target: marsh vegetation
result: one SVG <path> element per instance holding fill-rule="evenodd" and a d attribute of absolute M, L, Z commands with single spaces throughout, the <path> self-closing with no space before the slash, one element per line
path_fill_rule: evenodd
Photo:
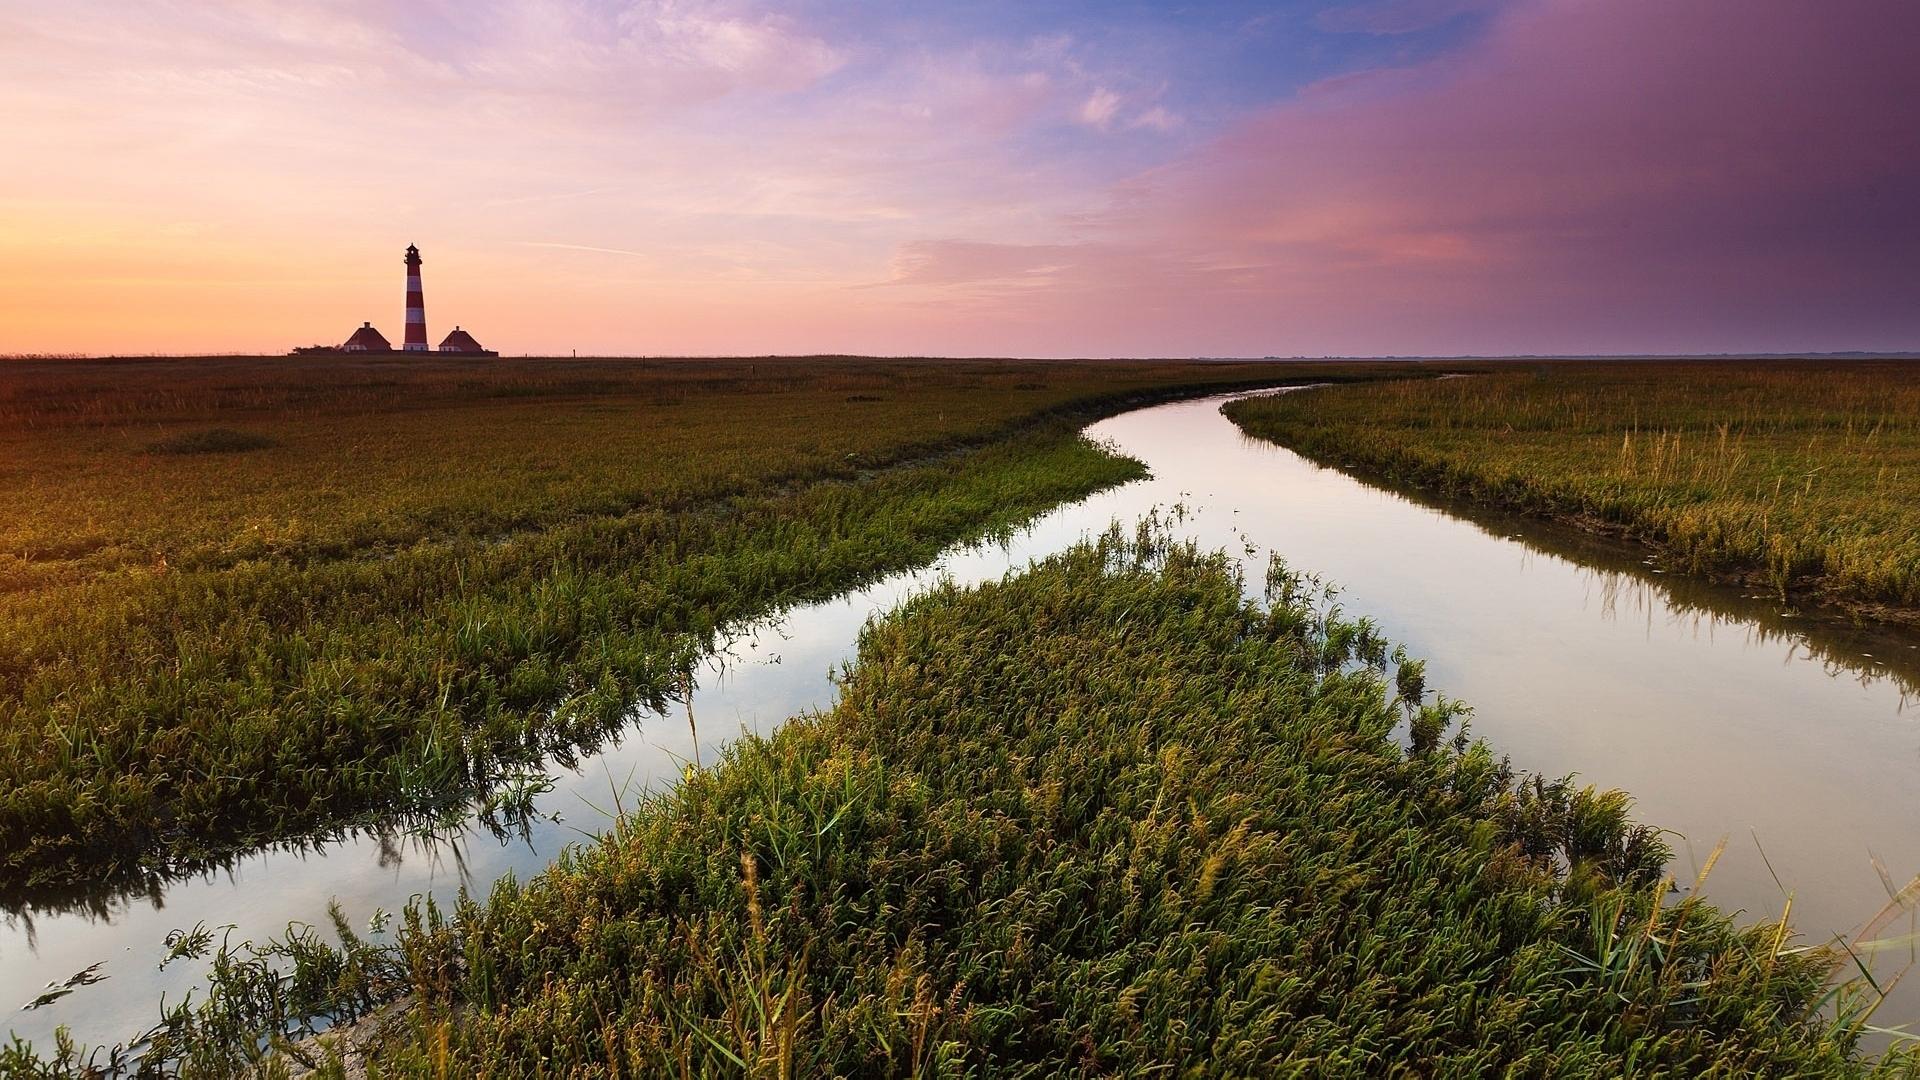
<path fill-rule="evenodd" d="M 1368 622 L 1344 619 L 1313 582 L 1275 565 L 1262 604 L 1249 604 L 1229 560 L 1166 540 L 1150 528 L 1081 546 L 997 585 L 938 589 L 868 628 L 835 708 L 734 744 L 721 761 L 641 800 L 603 834 L 537 877 L 443 909 L 415 905 L 373 939 L 336 917 L 340 946 L 307 929 L 266 948 L 225 950 L 204 927 L 179 937 L 177 951 L 219 952 L 213 993 L 155 1030 L 146 1051 L 191 1071 L 225 1076 L 289 1048 L 256 1040 L 262 1028 L 292 1036 L 405 996 L 369 1049 L 382 1075 L 987 1075 L 1203 1070 L 1215 1074 L 1443 1074 L 1913 1075 L 1916 1062 L 1901 1051 L 1871 1063 L 1857 1052 L 1877 997 L 1867 981 L 1846 979 L 1839 952 L 1801 947 L 1782 923 L 1742 926 L 1689 892 L 1674 899 L 1660 836 L 1630 820 L 1625 796 L 1523 777 L 1457 727 L 1456 714 Z M 78 1068 L 84 1050 L 51 1061 L 14 1049 L 16 1069 Z M 309 1043 L 298 1051 L 333 1076 L 340 1067 Z"/>
<path fill-rule="evenodd" d="M 1135 401 L 1211 387 L 1327 376 L 1298 366 L 867 361 L 458 362 L 398 360 L 326 363 L 237 359 L 0 365 L 0 500 L 17 511 L 0 524 L 0 884 L 10 893 L 76 883 L 136 882 L 272 839 L 472 798 L 531 762 L 589 746 L 621 725 L 631 707 L 670 696 L 716 629 L 926 559 L 946 544 L 1135 475 L 1138 468 L 1080 440 L 1077 421 Z"/>
<path fill-rule="evenodd" d="M 1618 533 L 1655 544 L 1669 569 L 1711 577 L 1738 578 L 1781 599 L 1812 597 L 1848 605 L 1870 617 L 1920 621 L 1920 365 L 1903 361 L 1747 361 L 1625 362 L 1494 364 L 1476 378 L 1338 388 L 1332 392 L 1239 402 L 1227 411 L 1248 433 L 1276 441 L 1324 463 L 1355 467 L 1370 475 Z"/>

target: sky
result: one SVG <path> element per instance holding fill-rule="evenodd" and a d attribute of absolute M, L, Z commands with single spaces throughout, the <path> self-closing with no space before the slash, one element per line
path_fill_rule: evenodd
<path fill-rule="evenodd" d="M 1920 3 L 1913 0 L 1322 0 L 1157 4 L 1122 0 L 141 0 L 0 0 L 0 353 L 272 352 L 343 339 L 364 321 L 401 337 L 405 245 L 421 246 L 429 331 L 435 341 L 458 324 L 507 354 L 1196 356 L 1765 352 L 1920 349 Z"/>

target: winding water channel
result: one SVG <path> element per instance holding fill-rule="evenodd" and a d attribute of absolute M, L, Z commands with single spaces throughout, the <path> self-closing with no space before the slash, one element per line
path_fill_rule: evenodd
<path fill-rule="evenodd" d="M 1730 842 L 1706 889 L 1720 906 L 1776 917 L 1791 890 L 1794 923 L 1808 942 L 1855 930 L 1887 902 L 1876 857 L 1898 884 L 1920 871 L 1920 706 L 1908 708 L 1920 678 L 1920 636 L 1866 632 L 1781 612 L 1777 603 L 1659 574 L 1617 545 L 1498 515 L 1463 516 L 1311 464 L 1289 451 L 1246 438 L 1220 414 L 1221 396 L 1141 409 L 1092 425 L 1086 434 L 1148 464 L 1152 477 L 1054 510 L 1003 543 L 957 548 L 930 565 L 750 629 L 705 674 L 693 700 L 703 761 L 740 730 L 766 732 L 791 715 L 832 704 L 831 669 L 851 658 L 862 623 L 944 576 L 966 583 L 997 577 L 1109 526 L 1178 506 L 1177 532 L 1242 559 L 1257 589 L 1271 552 L 1340 586 L 1344 610 L 1373 617 L 1389 638 L 1428 660 L 1428 686 L 1473 706 L 1472 730 L 1526 769 L 1629 790 L 1640 818 L 1674 831 L 1675 874 L 1687 882 L 1722 836 Z M 13 910 L 0 929 L 0 1006 L 12 1010 L 97 961 L 106 979 L 41 1009 L 11 1012 L 11 1028 L 35 1044 L 49 1044 L 56 1024 L 93 1043 L 121 1040 L 156 1021 L 162 991 L 175 999 L 201 975 L 187 964 L 156 970 L 164 935 L 175 927 L 238 925 L 234 940 L 280 933 L 290 920 L 323 922 L 326 898 L 336 896 L 355 923 L 422 893 L 448 899 L 463 885 L 479 890 L 506 873 L 531 877 L 562 848 L 605 826 L 616 790 L 671 783 L 697 751 L 685 715 L 639 717 L 627 739 L 562 773 L 523 834 L 503 840 L 476 822 L 447 830 L 435 839 L 362 836 L 316 850 L 260 852 L 223 871 L 80 909 Z M 1920 988 L 1899 990 L 1877 1022 L 1920 1021 Z M 1878 965 L 1895 971 L 1910 958 L 1900 949 Z M 1884 934 L 1913 932 L 1911 915 Z"/>

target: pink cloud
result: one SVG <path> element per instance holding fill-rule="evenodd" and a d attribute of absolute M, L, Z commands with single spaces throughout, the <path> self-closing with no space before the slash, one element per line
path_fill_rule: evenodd
<path fill-rule="evenodd" d="M 1157 104 L 1136 115 L 1129 123 L 1130 127 L 1148 129 L 1161 132 L 1171 132 L 1181 127 L 1184 121 L 1180 116 Z"/>
<path fill-rule="evenodd" d="M 1920 5 L 1894 0 L 1816 6 L 1796 0 L 1543 0 L 1501 13 L 1479 45 L 1430 65 L 1347 78 L 1262 113 L 1186 161 L 1139 175 L 1116 191 L 1110 210 L 1081 220 L 1086 247 L 1051 316 L 1060 323 L 1084 318 L 1111 347 L 1131 337 L 1145 349 L 1187 341 L 1229 352 L 1635 351 L 1915 347 L 1920 336 L 1920 130 L 1911 119 L 1920 84 L 1910 47 L 1920 36 Z M 1173 325 L 1143 319 L 1145 291 L 1185 301 Z"/>
<path fill-rule="evenodd" d="M 1104 87 L 1098 87 L 1092 92 L 1079 109 L 1078 118 L 1084 123 L 1094 127 L 1104 129 L 1110 126 L 1119 111 L 1122 100 L 1120 95 Z"/>

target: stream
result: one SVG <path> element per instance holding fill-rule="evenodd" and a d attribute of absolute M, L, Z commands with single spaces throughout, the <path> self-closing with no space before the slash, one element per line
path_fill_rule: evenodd
<path fill-rule="evenodd" d="M 1525 519 L 1442 506 L 1365 483 L 1244 435 L 1218 411 L 1226 395 L 1143 408 L 1090 425 L 1085 434 L 1147 464 L 1151 477 L 1052 510 L 1000 542 L 956 546 L 932 564 L 746 628 L 703 672 L 692 703 L 699 745 L 684 713 L 639 715 L 621 742 L 563 769 L 522 827 L 503 836 L 474 819 L 425 835 L 362 833 L 324 847 L 256 852 L 218 871 L 108 901 L 10 910 L 0 922 L 0 1003 L 17 1035 L 49 1048 L 57 1024 L 89 1044 L 119 1042 L 157 1022 L 162 993 L 172 1000 L 199 983 L 205 964 L 157 965 L 170 929 L 235 924 L 234 942 L 280 934 L 291 920 L 325 924 L 325 900 L 335 896 L 355 925 L 426 893 L 448 902 L 462 886 L 481 892 L 506 873 L 529 879 L 568 844 L 583 843 L 640 789 L 673 783 L 696 757 L 710 764 L 737 732 L 768 732 L 788 717 L 833 704 L 832 670 L 852 659 L 862 624 L 939 580 L 988 581 L 1157 508 L 1178 533 L 1241 559 L 1251 590 L 1260 589 L 1270 554 L 1339 586 L 1344 611 L 1373 618 L 1387 638 L 1427 661 L 1427 686 L 1472 706 L 1471 730 L 1522 769 L 1632 792 L 1638 818 L 1671 831 L 1675 876 L 1687 885 L 1723 837 L 1728 845 L 1705 886 L 1708 899 L 1753 918 L 1778 917 L 1791 892 L 1793 923 L 1805 944 L 1856 931 L 1888 902 L 1881 867 L 1896 887 L 1920 871 L 1920 707 L 1920 634 L 1857 629 L 1835 619 L 1783 611 L 1779 602 L 1660 573 L 1631 548 Z M 38 1009 L 21 1010 L 45 988 L 97 963 L 103 980 Z M 1920 980 L 1896 990 L 1874 1022 L 1920 1022 Z M 1893 974 L 1912 961 L 1911 945 L 1878 954 L 1875 974 Z M 1883 936 L 1913 934 L 1916 916 L 1906 912 Z"/>

